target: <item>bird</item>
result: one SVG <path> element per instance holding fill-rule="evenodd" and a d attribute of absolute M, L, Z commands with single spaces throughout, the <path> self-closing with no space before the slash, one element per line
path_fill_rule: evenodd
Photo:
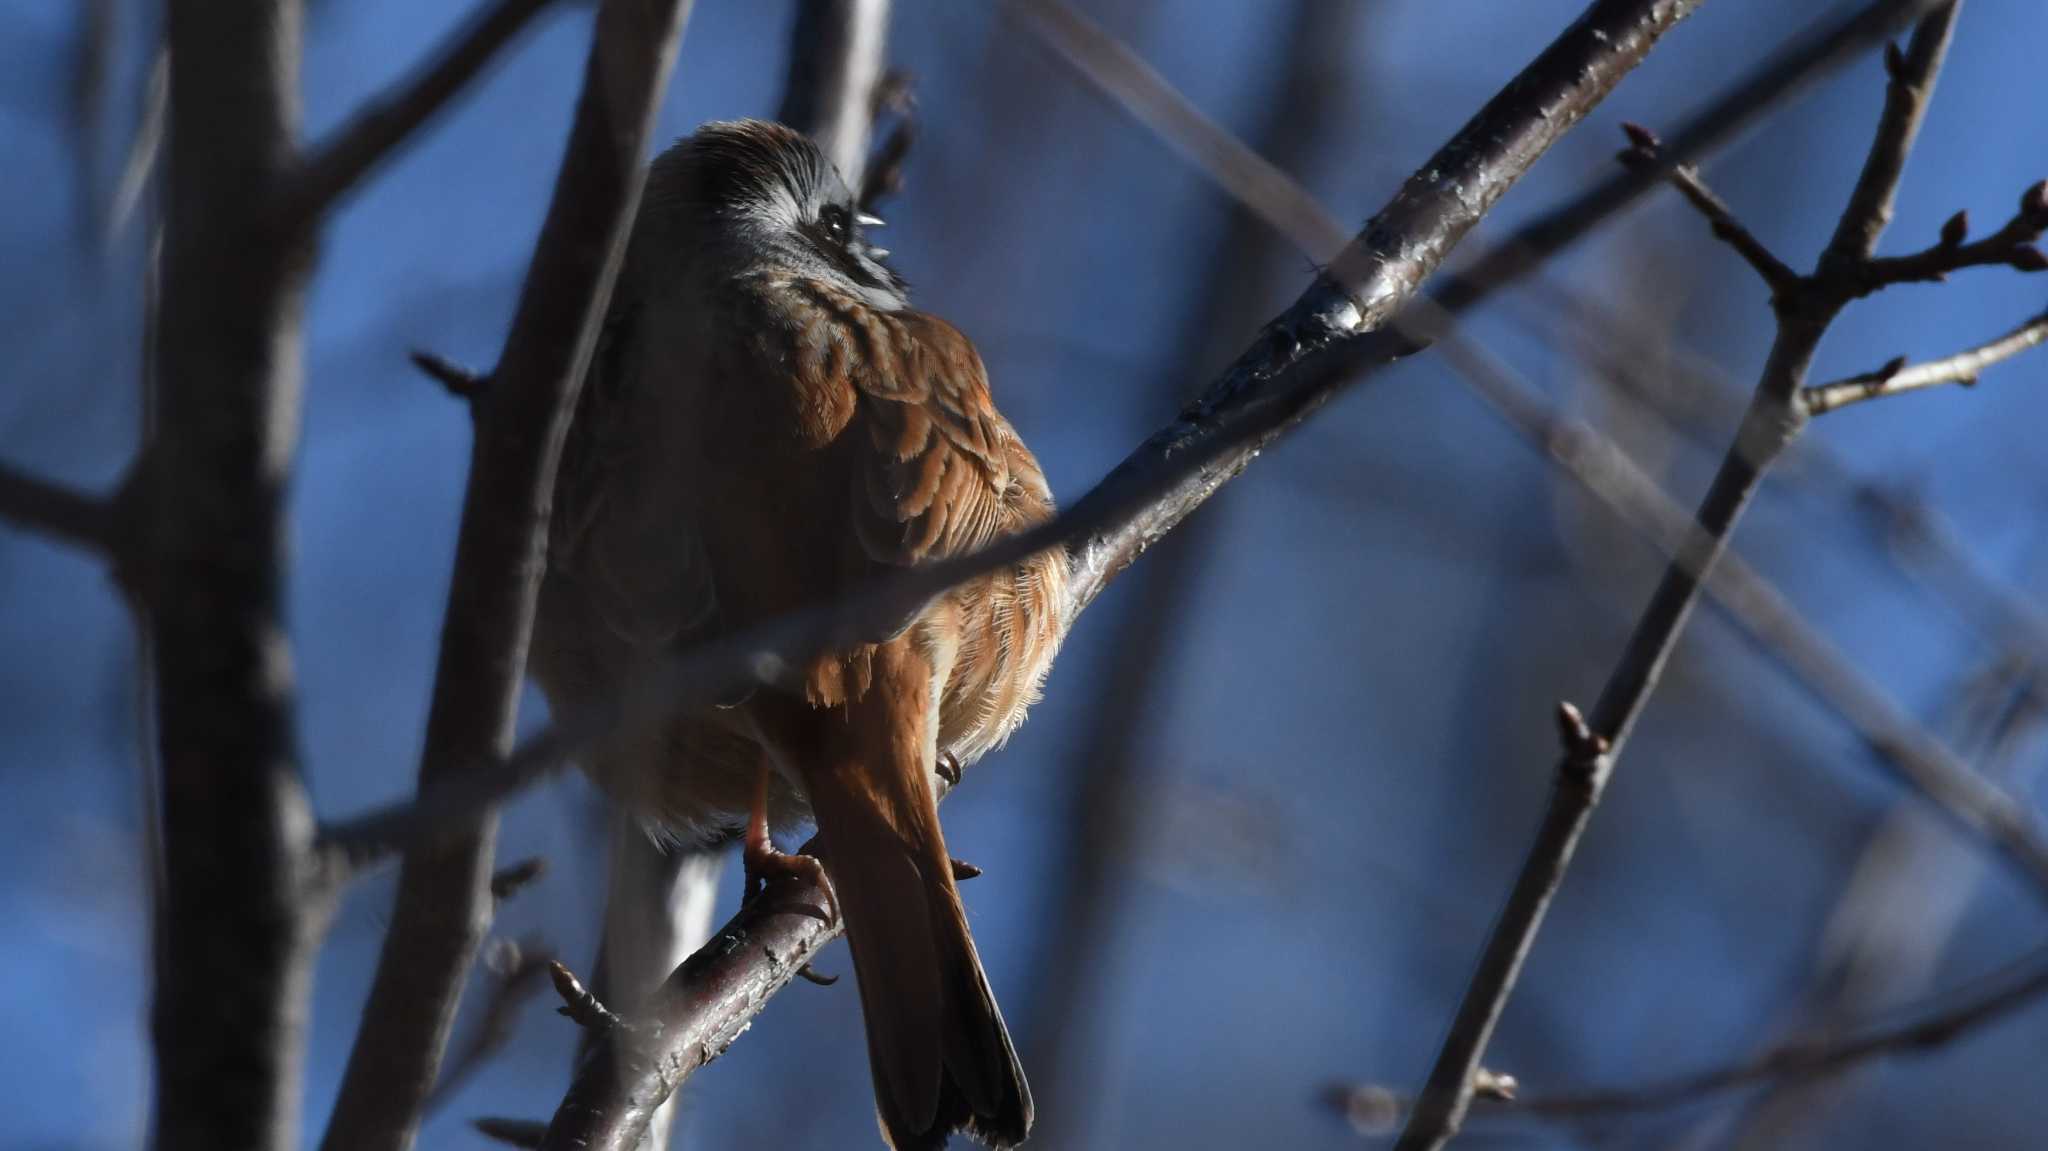
<path fill-rule="evenodd" d="M 910 306 L 907 286 L 871 238 L 883 221 L 868 214 L 811 140 L 779 123 L 708 122 L 651 163 L 616 284 L 561 454 L 529 666 L 553 709 L 592 706 L 678 650 L 840 597 L 896 570 L 967 554 L 1050 520 L 1056 507 L 1039 463 L 996 407 L 974 344 L 950 323 Z M 1034 1118 L 1029 1087 L 972 938 L 936 810 L 937 786 L 1003 743 L 1036 700 L 1061 640 L 1067 560 L 1057 547 L 952 588 L 858 642 L 828 651 L 741 695 L 613 734 L 581 765 L 601 787 L 663 834 L 690 843 L 741 835 L 748 874 L 762 883 L 824 871 L 833 905 L 812 912 L 841 920 L 852 950 L 882 1137 L 896 1151 L 943 1147 L 955 1131 L 1000 1149 L 1024 1142 Z M 769 833 L 815 821 L 815 857 L 777 852 Z"/>

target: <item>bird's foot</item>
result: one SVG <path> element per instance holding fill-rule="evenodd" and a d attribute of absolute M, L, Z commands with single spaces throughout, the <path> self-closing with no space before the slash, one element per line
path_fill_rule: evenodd
<path fill-rule="evenodd" d="M 839 910 L 833 888 L 820 860 L 802 853 L 785 853 L 776 848 L 770 837 L 766 813 L 767 769 L 763 767 L 742 849 L 742 862 L 747 884 L 744 903 L 750 906 L 763 897 L 772 901 L 763 906 L 767 912 L 788 912 L 814 918 L 829 925 L 839 922 Z M 822 906 L 806 900 L 805 895 L 814 889 Z"/>

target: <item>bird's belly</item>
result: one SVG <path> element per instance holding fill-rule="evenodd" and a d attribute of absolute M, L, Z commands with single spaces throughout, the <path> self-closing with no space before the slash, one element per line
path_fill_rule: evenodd
<path fill-rule="evenodd" d="M 1059 614 L 1065 567 L 1055 556 L 1040 556 L 955 590 L 926 620 L 927 647 L 942 647 L 941 634 L 957 638 L 949 659 L 936 661 L 948 671 L 939 689 L 939 746 L 967 766 L 998 746 L 1022 723 L 1030 705 L 1036 702 L 1062 636 Z"/>

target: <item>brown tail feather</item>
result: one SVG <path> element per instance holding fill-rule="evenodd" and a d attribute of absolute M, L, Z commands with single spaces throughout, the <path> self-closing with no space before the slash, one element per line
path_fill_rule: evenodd
<path fill-rule="evenodd" d="M 971 938 L 939 826 L 920 740 L 905 736 L 903 707 L 917 708 L 930 694 L 912 684 L 892 685 L 880 673 L 874 690 L 848 707 L 845 754 L 827 756 L 806 777 L 820 832 L 820 853 L 835 889 L 853 954 L 883 1135 L 897 1151 L 923 1151 L 944 1146 L 949 1132 L 964 1131 L 995 1147 L 1013 1147 L 1027 1136 L 1033 1115 L 1029 1089 Z"/>

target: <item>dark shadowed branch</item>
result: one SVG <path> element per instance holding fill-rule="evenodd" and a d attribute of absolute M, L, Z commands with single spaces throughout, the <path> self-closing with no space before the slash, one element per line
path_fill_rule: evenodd
<path fill-rule="evenodd" d="M 11 466 L 0 463 L 0 522 L 105 557 L 112 555 L 115 543 L 112 503 L 39 478 Z"/>
<path fill-rule="evenodd" d="M 1156 728 L 1144 721 L 1159 712 L 1199 581 L 1231 534 L 1226 508 L 1213 507 L 1190 519 L 1131 577 L 1141 586 L 1125 590 L 1123 615 L 1111 621 L 1102 676 L 1117 687 L 1090 700 L 1080 752 L 1070 757 L 1063 816 L 1054 820 L 1066 844 L 1025 983 L 1022 1054 L 1039 1102 L 1035 1139 L 1056 1147 L 1080 1144 L 1101 1089 L 1083 1054 L 1093 1038 L 1095 996 L 1118 979 L 1114 942 L 1128 890 L 1133 841 L 1164 773 L 1155 761 Z M 1231 355 L 1243 332 L 1255 326 L 1275 287 L 1294 278 L 1300 261 L 1272 235 L 1277 226 L 1299 248 L 1325 260 L 1342 248 L 1347 235 L 1335 219 L 1315 215 L 1307 229 L 1289 226 L 1304 203 L 1315 208 L 1286 171 L 1300 171 L 1357 128 L 1345 122 L 1351 95 L 1345 70 L 1367 30 L 1369 8 L 1295 0 L 1286 16 L 1288 41 L 1276 63 L 1283 83 L 1260 119 L 1255 152 L 1213 124 L 1126 47 L 1064 5 L 1012 3 L 1085 78 L 1149 123 L 1166 116 L 1175 126 L 1160 132 L 1211 171 L 1224 170 L 1239 178 L 1226 190 L 1239 199 L 1261 200 L 1233 213 L 1201 279 L 1205 287 L 1155 387 L 1171 405 L 1184 401 L 1188 383 Z"/>
<path fill-rule="evenodd" d="M 791 33 L 789 77 L 777 119 L 815 139 L 851 189 L 863 188 L 863 170 L 875 117 L 875 94 L 884 74 L 884 52 L 891 7 L 889 0 L 811 0 L 798 6 Z"/>
<path fill-rule="evenodd" d="M 1071 541 L 1075 568 L 1067 624 L 1140 553 L 1354 375 L 1354 367 L 1405 347 L 1405 341 L 1367 336 L 1394 316 L 1453 246 L 1555 140 L 1601 99 L 1695 5 L 1677 0 L 1596 3 L 1422 168 L 1337 261 L 1339 280 L 1321 276 L 1177 422 L 1154 437 L 1073 509 L 1045 527 L 963 560 L 914 570 L 833 610 L 807 613 L 680 660 L 627 707 L 669 707 L 739 666 L 773 680 L 775 660 L 823 647 L 979 571 Z M 696 1069 L 724 1050 L 773 993 L 789 981 L 837 930 L 815 919 L 756 906 L 745 910 L 675 974 L 633 1023 L 608 1033 L 619 1053 L 577 1081 L 550 1126 L 546 1147 L 627 1150 L 636 1145 L 648 1114 Z M 1341 347 L 1347 355 L 1317 355 Z"/>
<path fill-rule="evenodd" d="M 1798 399 L 1817 346 L 1839 311 L 1860 293 L 1861 277 L 1889 215 L 1896 187 L 1952 32 L 1958 4 L 1950 1 L 1921 18 L 1908 49 L 1891 69 L 1884 110 L 1864 169 L 1815 273 L 1791 285 L 1772 285 L 1778 329 L 1744 422 L 1699 508 L 1696 523 L 1660 582 L 1588 718 L 1592 733 L 1608 745 L 1592 772 L 1577 770 L 1570 754 L 1560 760 L 1551 802 L 1498 922 L 1494 927 L 1423 1092 L 1397 1144 L 1397 1151 L 1435 1151 L 1455 1136 L 1472 1101 L 1472 1079 L 1555 895 L 1629 735 L 1650 699 L 1710 572 L 1768 469 L 1804 425 Z"/>
<path fill-rule="evenodd" d="M 423 124 L 462 91 L 521 31 L 556 0 L 488 0 L 488 4 L 436 51 L 434 58 L 392 91 L 376 99 L 305 157 L 291 185 L 282 214 L 287 231 L 314 227 L 329 208 L 416 133 Z"/>
<path fill-rule="evenodd" d="M 547 514 L 559 452 L 619 264 L 639 194 L 647 137 L 670 71 L 688 0 L 607 0 L 597 15 L 584 83 L 560 173 L 503 353 L 488 388 L 475 398 L 475 440 L 420 774 L 423 785 L 492 771 L 510 749 L 544 552 Z M 323 1146 L 332 1151 L 408 1148 L 437 1073 L 464 982 L 494 907 L 490 885 L 495 815 L 464 819 L 433 847 L 409 854 L 369 1001 Z"/>
<path fill-rule="evenodd" d="M 311 849 L 314 826 L 299 770 L 290 647 L 282 609 L 287 549 L 285 485 L 297 449 L 304 253 L 271 241 L 260 222 L 289 172 L 298 126 L 298 5 L 270 0 L 178 0 L 167 8 L 167 36 L 178 65 L 170 79 L 154 429 L 142 470 L 152 594 L 149 624 L 158 706 L 163 881 L 152 1011 L 156 1112 L 153 1145 L 166 1151 L 203 1148 L 282 1149 L 298 1146 L 307 999 L 316 937 L 330 903 Z"/>

